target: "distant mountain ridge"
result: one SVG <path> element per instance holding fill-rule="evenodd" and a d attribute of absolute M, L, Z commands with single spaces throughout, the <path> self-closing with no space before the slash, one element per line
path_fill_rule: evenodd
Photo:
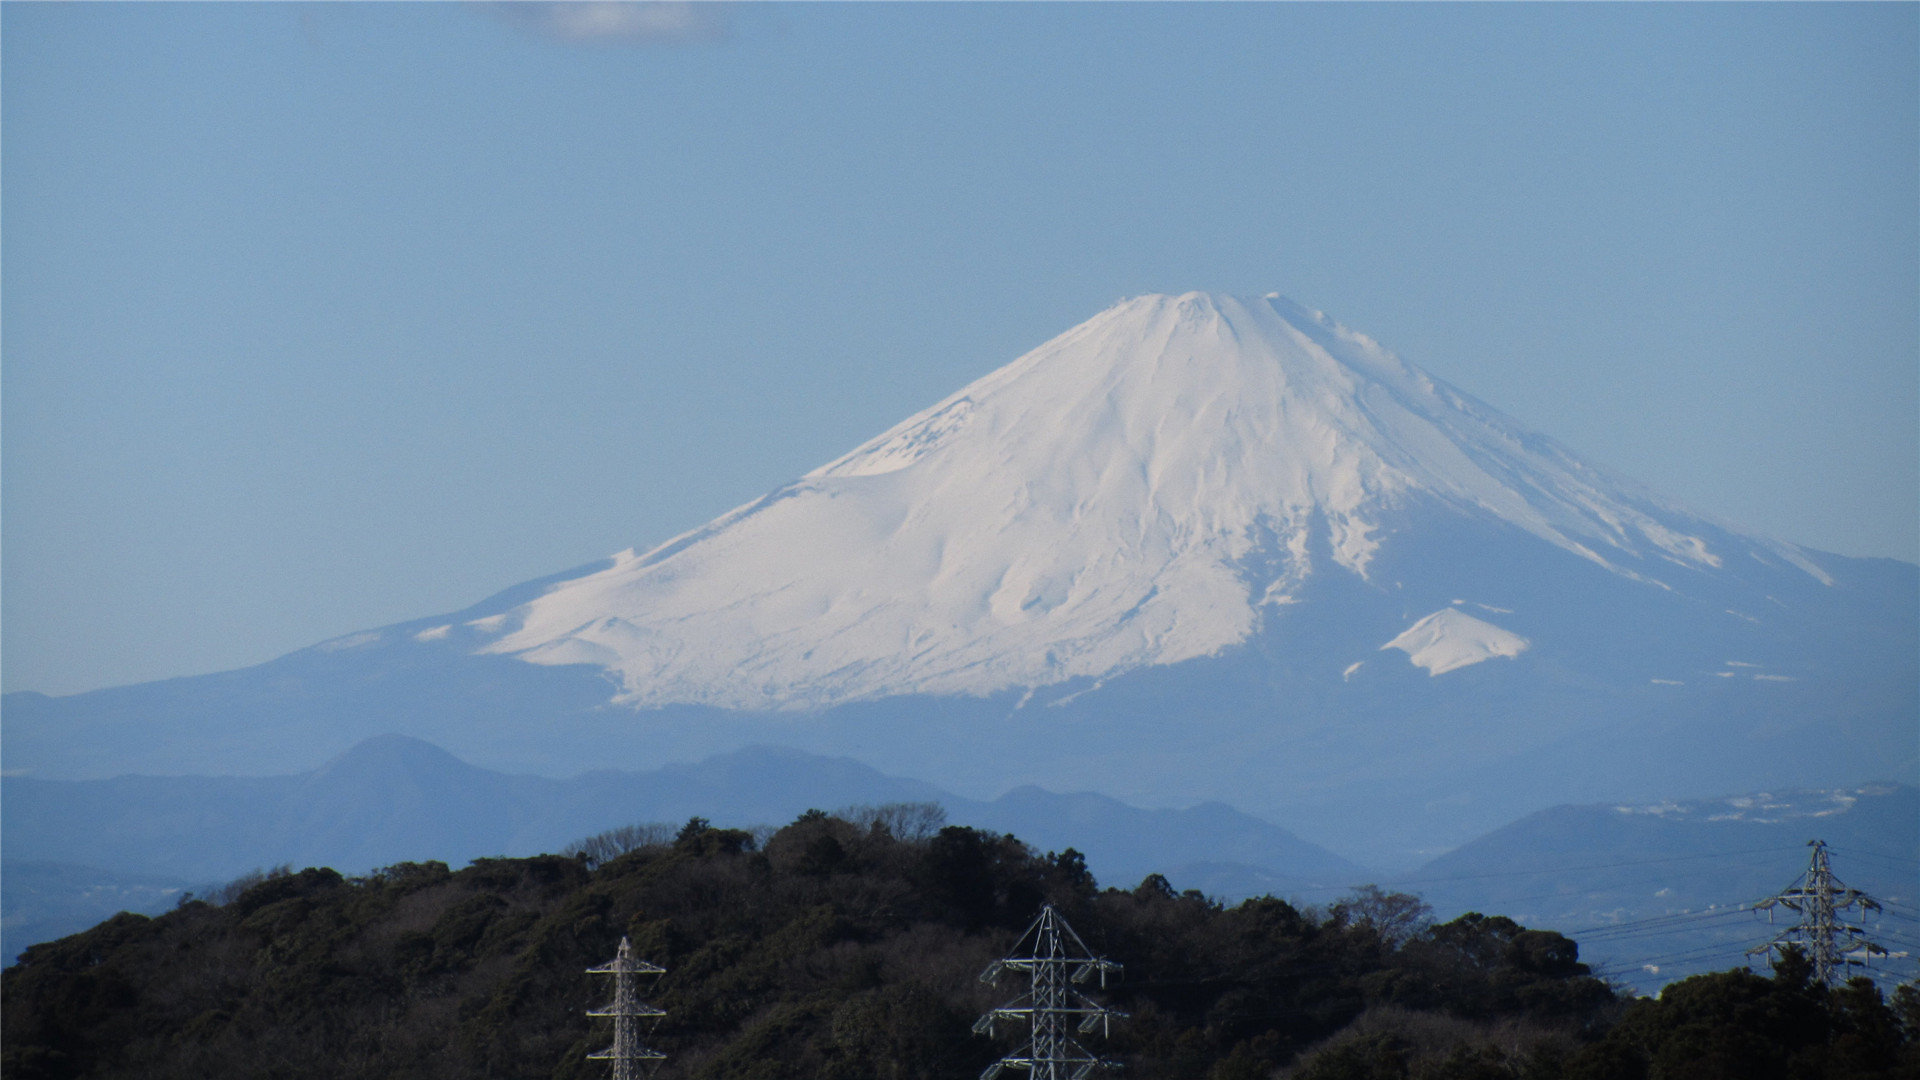
<path fill-rule="evenodd" d="M 1330 904 L 1365 882 L 1421 894 L 1446 919 L 1470 910 L 1498 914 L 1577 937 L 1585 958 L 1612 977 L 1647 992 L 1688 973 L 1736 966 L 1773 931 L 1748 907 L 1785 887 L 1805 865 L 1809 838 L 1826 840 L 1843 879 L 1887 904 L 1868 924 L 1877 941 L 1896 951 L 1874 969 L 1887 978 L 1920 975 L 1920 789 L 1889 783 L 1640 804 L 1562 805 L 1526 816 L 1404 874 L 1368 870 L 1278 827 L 1216 802 L 1180 809 L 1142 809 L 1102 796 L 1019 787 L 990 802 L 959 798 L 930 783 L 886 775 L 853 761 L 763 746 L 638 774 L 603 769 L 567 780 L 510 775 L 471 766 L 439 748 L 407 737 L 385 736 L 364 742 L 317 769 L 281 778 L 125 777 L 96 781 L 0 780 L 0 809 L 8 828 L 0 894 L 7 958 L 29 944 L 82 929 L 123 908 L 156 913 L 172 906 L 186 889 L 203 890 L 258 867 L 326 865 L 352 874 L 403 861 L 443 860 L 456 866 L 477 857 L 563 851 L 569 842 L 618 825 L 706 817 L 724 826 L 781 825 L 808 809 L 908 801 L 940 803 L 952 823 L 1016 835 L 1039 850 L 1079 849 L 1102 885 L 1129 889 L 1151 872 L 1229 903 L 1269 894 L 1307 905 Z"/>
<path fill-rule="evenodd" d="M 804 477 L 670 542 L 515 587 L 470 608 L 341 637 L 250 669 L 63 697 L 6 696 L 6 764 L 40 778 L 100 778 L 126 772 L 286 774 L 384 731 L 427 739 L 482 767 L 565 776 L 602 765 L 641 770 L 764 744 L 853 759 L 982 801 L 1018 785 L 1103 792 L 1136 804 L 1223 802 L 1299 828 L 1374 865 L 1407 867 L 1553 803 L 1689 797 L 1769 787 L 1839 786 L 1870 775 L 1920 783 L 1920 566 L 1815 552 L 1717 523 L 1616 478 L 1324 316 L 1278 297 L 1144 296 L 1112 308 Z"/>
<path fill-rule="evenodd" d="M 1012 833 L 1044 850 L 1080 849 L 1101 881 L 1130 887 L 1147 874 L 1202 856 L 1283 867 L 1290 886 L 1341 888 L 1375 875 L 1276 826 L 1217 803 L 1176 810 L 1146 810 L 1093 794 L 1056 794 L 1028 785 L 986 802 L 962 798 L 923 782 L 887 776 L 851 760 L 825 758 L 787 749 L 759 747 L 640 774 L 603 770 L 561 780 L 481 770 L 420 739 L 388 735 L 369 740 L 311 772 L 280 777 L 123 777 L 89 781 L 50 781 L 18 776 L 0 780 L 0 814 L 6 822 L 6 864 L 57 863 L 69 879 L 86 867 L 142 883 L 221 882 L 258 868 L 324 866 L 355 874 L 398 862 L 436 859 L 458 865 L 475 858 L 560 851 L 568 842 L 621 825 L 649 822 L 678 823 L 699 815 L 730 826 L 785 825 L 806 810 L 905 802 L 938 802 L 953 823 Z"/>
<path fill-rule="evenodd" d="M 1789 887 L 1807 869 L 1810 840 L 1829 844 L 1834 873 L 1847 885 L 1865 891 L 1885 907 L 1865 916 L 1869 935 L 1893 953 L 1871 967 L 1890 983 L 1920 976 L 1920 789 L 1894 782 L 1821 789 L 1779 790 L 1700 800 L 1665 800 L 1650 804 L 1563 805 L 1534 813 L 1449 852 L 1395 883 L 1424 894 L 1445 916 L 1468 908 L 1499 911 L 1525 923 L 1578 934 L 1585 958 L 1622 981 L 1649 990 L 1687 974 L 1741 965 L 1747 950 L 1763 943 L 1795 918 L 1789 911 L 1772 921 L 1749 908 Z"/>

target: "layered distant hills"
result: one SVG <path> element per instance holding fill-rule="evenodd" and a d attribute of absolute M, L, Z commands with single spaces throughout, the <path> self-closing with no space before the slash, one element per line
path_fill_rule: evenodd
<path fill-rule="evenodd" d="M 1920 777 L 1920 567 L 1808 550 L 1699 516 L 1610 473 L 1323 316 L 1281 298 L 1138 297 L 1097 316 L 813 472 L 684 536 L 512 589 L 468 609 L 350 635 L 253 668 L 58 698 L 12 693 L 5 702 L 7 768 L 34 778 L 104 778 L 122 774 L 289 775 L 383 732 L 426 739 L 488 770 L 561 776 L 601 767 L 644 770 L 765 744 L 848 758 L 985 802 L 1021 785 L 1094 792 L 1149 806 L 1223 801 L 1375 866 L 1407 868 L 1522 816 L 1561 803 L 1632 802 Z"/>
<path fill-rule="evenodd" d="M 395 863 L 570 852 L 576 840 L 624 825 L 658 822 L 654 836 L 669 835 L 696 815 L 729 826 L 780 826 L 812 809 L 908 803 L 941 807 L 931 820 L 1017 835 L 1040 851 L 1080 850 L 1101 885 L 1131 888 L 1153 873 L 1226 902 L 1273 894 L 1303 906 L 1333 904 L 1368 882 L 1420 894 L 1445 918 L 1471 911 L 1511 915 L 1525 924 L 1569 932 L 1608 976 L 1647 990 L 1692 972 L 1733 967 L 1773 933 L 1752 905 L 1786 887 L 1806 865 L 1809 838 L 1829 842 L 1839 876 L 1884 904 L 1867 926 L 1895 955 L 1879 960 L 1877 973 L 1897 980 L 1920 972 L 1920 790 L 1892 783 L 1813 791 L 1782 791 L 1684 803 L 1555 807 L 1523 818 L 1413 870 L 1396 874 L 1357 865 L 1280 827 L 1216 802 L 1182 809 L 1141 809 L 1104 796 L 1018 788 L 990 802 L 966 799 L 924 782 L 886 775 L 848 759 L 823 758 L 788 749 L 756 748 L 642 773 L 601 770 L 562 780 L 482 770 L 417 739 L 384 735 L 314 770 L 282 777 L 124 777 L 76 782 L 10 777 L 0 783 L 0 817 L 7 823 L 0 898 L 7 961 L 28 945 L 81 930 L 123 909 L 156 914 L 254 869 L 319 866 L 359 875 Z"/>
<path fill-rule="evenodd" d="M 757 746 L 693 764 L 636 773 L 603 770 L 563 780 L 482 770 L 420 740 L 386 735 L 369 740 L 314 771 L 276 777 L 123 777 L 85 782 L 13 777 L 0 781 L 0 817 L 6 821 L 4 888 L 7 959 L 28 944 L 81 929 L 122 909 L 156 912 L 172 906 L 181 895 L 275 865 L 324 866 L 358 874 L 398 862 L 437 859 L 458 865 L 474 858 L 564 851 L 570 842 L 619 826 L 643 823 L 679 824 L 698 815 L 732 826 L 781 826 L 809 809 L 911 803 L 937 804 L 953 822 L 1019 835 L 1046 851 L 1079 847 L 1103 882 L 1128 885 L 1203 858 L 1265 869 L 1287 890 L 1336 895 L 1373 874 L 1276 826 L 1216 803 L 1177 810 L 1143 810 L 1094 794 L 1063 795 L 1024 786 L 988 802 L 964 799 L 927 783 L 888 776 L 850 760 Z"/>
<path fill-rule="evenodd" d="M 735 827 L 781 826 L 810 809 L 913 803 L 937 804 L 953 822 L 1016 834 L 1045 850 L 1077 846 L 1104 882 L 1129 884 L 1202 856 L 1286 870 L 1288 888 L 1345 888 L 1370 872 L 1281 828 L 1216 803 L 1177 810 L 1143 810 L 1097 794 L 1063 795 L 1023 786 L 989 802 L 965 799 L 923 782 L 888 776 L 853 761 L 762 747 L 644 773 L 596 770 L 565 780 L 494 772 L 467 764 L 438 748 L 410 737 L 386 736 L 367 741 L 314 771 L 280 777 L 124 777 L 90 781 L 47 781 L 14 776 L 0 784 L 9 859 L 60 861 L 215 883 L 280 863 L 362 872 L 393 863 L 434 858 L 457 865 L 474 858 L 562 851 L 569 841 L 636 822 L 678 825 L 698 815 Z"/>

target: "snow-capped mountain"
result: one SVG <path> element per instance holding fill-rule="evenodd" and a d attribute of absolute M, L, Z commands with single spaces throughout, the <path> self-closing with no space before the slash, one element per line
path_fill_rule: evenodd
<path fill-rule="evenodd" d="M 483 767 L 564 774 L 602 765 L 642 769 L 771 741 L 867 763 L 987 799 L 1025 782 L 1162 804 L 1222 799 L 1377 865 L 1408 864 L 1542 806 L 1920 777 L 1920 567 L 1811 551 L 1706 519 L 1610 474 L 1319 314 L 1284 300 L 1189 295 L 1140 297 L 1112 308 L 787 486 L 669 542 L 508 590 L 467 610 L 346 636 L 247 670 L 52 699 L 20 693 L 6 697 L 6 765 L 72 779 L 125 772 L 284 773 L 383 731 L 428 739 Z"/>
<path fill-rule="evenodd" d="M 593 664 L 619 679 L 619 703 L 643 707 L 692 702 L 736 710 L 802 710 L 908 694 L 989 695 L 1209 656 L 1244 642 L 1296 600 L 1312 573 L 1347 574 L 1367 582 L 1389 515 L 1420 501 L 1513 527 L 1624 578 L 1661 588 L 1665 568 L 1718 569 L 1729 557 L 1789 565 L 1825 583 L 1828 576 L 1799 548 L 1756 538 L 1709 542 L 1707 524 L 1587 465 L 1563 448 L 1405 363 L 1367 338 L 1276 296 L 1254 301 L 1193 294 L 1136 298 L 1099 315 L 790 485 L 648 552 L 623 552 L 612 564 L 474 627 L 503 633 L 484 648 L 543 664 Z M 1423 619 L 1407 652 L 1436 675 L 1485 657 L 1516 655 L 1526 642 L 1482 618 L 1449 611 Z M 1310 545 L 1315 528 L 1325 531 L 1327 554 L 1317 567 Z"/>

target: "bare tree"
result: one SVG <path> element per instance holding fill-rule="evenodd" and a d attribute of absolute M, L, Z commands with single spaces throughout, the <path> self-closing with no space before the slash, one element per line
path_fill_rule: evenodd
<path fill-rule="evenodd" d="M 620 826 L 573 842 L 563 849 L 565 853 L 583 859 L 591 866 L 596 866 L 642 847 L 670 845 L 678 831 L 677 827 L 663 823 L 645 823 Z"/>
<path fill-rule="evenodd" d="M 214 890 L 206 899 L 215 906 L 224 906 L 237 899 L 250 889 L 268 880 L 289 876 L 292 872 L 289 864 L 283 864 L 269 869 L 256 869 L 240 876 Z"/>
<path fill-rule="evenodd" d="M 922 843 L 932 838 L 947 823 L 946 811 L 939 804 L 930 802 L 897 802 L 874 806 L 851 806 L 838 811 L 833 815 L 867 830 L 882 829 L 897 839 L 909 843 Z"/>
<path fill-rule="evenodd" d="M 1336 920 L 1372 928 L 1386 944 L 1396 949 L 1433 924 L 1433 909 L 1416 894 L 1384 891 L 1375 884 L 1361 885 L 1331 907 L 1330 913 Z"/>

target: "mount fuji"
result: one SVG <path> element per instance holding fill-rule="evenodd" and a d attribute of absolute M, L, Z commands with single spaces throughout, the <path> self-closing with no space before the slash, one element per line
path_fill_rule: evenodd
<path fill-rule="evenodd" d="M 848 757 L 984 798 L 1027 782 L 1171 805 L 1223 799 L 1376 865 L 1403 865 L 1549 804 L 1701 796 L 1754 788 L 1920 779 L 1920 567 L 1813 551 L 1710 520 L 1600 468 L 1324 316 L 1282 298 L 1141 296 L 1102 313 L 796 481 L 669 542 L 508 590 L 467 610 L 349 635 L 250 669 L 56 698 L 14 693 L 5 698 L 7 767 L 66 779 L 141 772 L 286 773 L 383 731 L 429 739 L 482 766 L 560 773 L 609 764 L 637 768 L 768 742 Z"/>

